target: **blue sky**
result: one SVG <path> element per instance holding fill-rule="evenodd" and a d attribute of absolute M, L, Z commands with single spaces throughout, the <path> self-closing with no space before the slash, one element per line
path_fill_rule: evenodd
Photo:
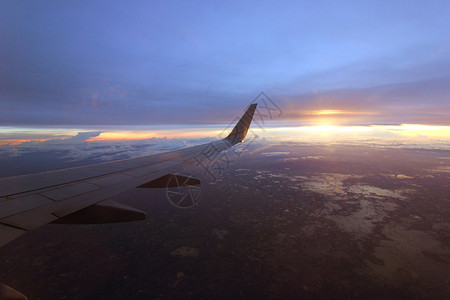
<path fill-rule="evenodd" d="M 274 2 L 152 1 L 1 1 L 0 6 L 0 126 L 58 126 L 172 124 L 201 124 L 230 121 L 261 91 L 265 91 L 284 109 L 284 120 L 314 120 L 316 110 L 337 110 L 341 112 L 335 119 L 348 124 L 415 124 L 450 125 L 450 3 L 445 1 L 298 1 Z"/>

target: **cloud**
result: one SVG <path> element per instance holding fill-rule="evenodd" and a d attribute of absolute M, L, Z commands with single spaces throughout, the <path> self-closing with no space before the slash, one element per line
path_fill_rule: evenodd
<path fill-rule="evenodd" d="M 5 145 L 1 146 L 0 151 L 5 155 L 11 157 L 17 157 L 25 154 L 42 152 L 43 153 L 57 151 L 60 158 L 66 161 L 77 161 L 94 159 L 98 161 L 104 161 L 149 155 L 192 146 L 208 142 L 213 138 L 183 139 L 153 138 L 140 140 L 103 142 L 87 141 L 90 138 L 98 136 L 101 132 L 80 132 L 75 136 L 68 138 L 60 138 L 43 141 L 35 141 L 25 142 L 18 145 Z"/>
<path fill-rule="evenodd" d="M 99 131 L 97 132 L 79 132 L 76 136 L 66 139 L 62 140 L 58 140 L 64 143 L 68 143 L 68 144 L 72 143 L 76 143 L 85 142 L 87 139 L 99 136 L 102 133 Z M 48 143 L 54 142 L 56 141 L 48 141 Z"/>

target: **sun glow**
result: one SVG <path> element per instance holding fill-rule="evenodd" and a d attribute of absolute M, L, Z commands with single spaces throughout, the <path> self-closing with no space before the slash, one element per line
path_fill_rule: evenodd
<path fill-rule="evenodd" d="M 323 110 L 313 111 L 312 114 L 315 115 L 321 116 L 324 115 L 374 115 L 378 114 L 377 112 L 361 111 L 353 111 L 339 110 L 335 110 L 332 109 L 328 110 Z"/>
<path fill-rule="evenodd" d="M 375 125 L 371 127 L 378 128 L 382 129 L 389 130 L 398 134 L 409 137 L 414 137 L 421 138 L 419 137 L 446 138 L 450 138 L 450 126 L 438 126 L 415 124 L 403 124 L 399 126 L 391 125 Z"/>
<path fill-rule="evenodd" d="M 329 109 L 324 110 L 318 110 L 306 111 L 300 119 L 309 121 L 312 126 L 332 126 L 341 125 L 358 122 L 363 122 L 367 120 L 366 116 L 371 115 L 377 115 L 379 112 L 371 111 L 355 111 L 349 110 Z"/>
<path fill-rule="evenodd" d="M 349 132 L 356 131 L 354 132 L 365 131 L 370 131 L 371 129 L 370 127 L 366 126 L 344 126 L 324 125 L 320 125 L 318 126 L 314 126 L 302 127 L 296 128 L 301 131 L 330 132 Z"/>
<path fill-rule="evenodd" d="M 302 141 L 306 142 L 315 141 L 331 142 L 348 141 L 368 141 L 406 143 L 438 143 L 450 146 L 450 126 L 437 126 L 414 124 L 404 124 L 400 125 L 382 125 L 360 126 L 346 126 L 326 125 L 312 126 L 284 127 L 270 128 L 266 130 L 274 139 Z"/>
<path fill-rule="evenodd" d="M 345 112 L 341 110 L 321 110 L 314 113 L 317 115 L 332 115 L 341 114 L 345 114 Z"/>

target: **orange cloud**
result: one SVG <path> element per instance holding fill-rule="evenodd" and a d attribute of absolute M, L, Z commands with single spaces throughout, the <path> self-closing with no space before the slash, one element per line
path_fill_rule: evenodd
<path fill-rule="evenodd" d="M 3 145 L 18 145 L 27 142 L 35 141 L 36 142 L 43 142 L 51 139 L 1 139 L 0 142 L 0 146 Z"/>
<path fill-rule="evenodd" d="M 213 131 L 195 131 L 184 133 L 180 133 L 179 131 L 171 130 L 165 130 L 163 131 L 111 131 L 103 132 L 98 136 L 87 139 L 86 141 L 91 142 L 123 141 L 136 140 L 141 140 L 153 138 L 199 138 L 211 136 L 217 136 L 219 132 Z"/>

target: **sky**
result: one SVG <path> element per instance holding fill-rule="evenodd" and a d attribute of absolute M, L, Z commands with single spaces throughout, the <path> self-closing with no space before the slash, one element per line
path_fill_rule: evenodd
<path fill-rule="evenodd" d="M 177 136 L 160 128 L 180 132 L 185 125 L 189 127 L 227 124 L 242 112 L 252 99 L 263 90 L 284 112 L 277 122 L 299 122 L 297 126 L 369 126 L 415 124 L 434 126 L 450 126 L 450 5 L 447 1 L 409 1 L 182 1 L 1 1 L 0 6 L 0 144 L 73 136 L 82 131 L 123 132 L 110 138 L 118 138 L 145 126 L 151 126 L 141 138 Z"/>

